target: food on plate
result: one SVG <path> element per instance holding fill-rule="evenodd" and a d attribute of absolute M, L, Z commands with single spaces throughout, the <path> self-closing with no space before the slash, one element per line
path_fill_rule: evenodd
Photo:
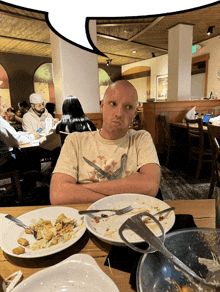
<path fill-rule="evenodd" d="M 28 246 L 29 245 L 29 241 L 27 239 L 23 238 L 19 238 L 17 241 L 20 245 L 24 246 Z"/>
<path fill-rule="evenodd" d="M 49 247 L 60 243 L 64 243 L 71 239 L 75 237 L 77 232 L 84 226 L 84 221 L 79 225 L 75 219 L 68 218 L 64 214 L 60 214 L 56 219 L 52 220 L 45 220 L 41 218 L 36 222 L 35 218 L 32 221 L 33 225 L 29 227 L 36 231 L 37 231 L 37 241 L 31 244 L 29 244 L 28 238 L 19 238 L 17 241 L 19 244 L 33 251 Z M 24 248 L 20 246 L 20 247 L 13 249 L 13 253 L 18 254 L 26 252 Z M 25 231 L 26 236 L 30 236 L 29 234 L 33 235 L 27 227 Z"/>
<path fill-rule="evenodd" d="M 118 231 L 119 227 L 130 217 L 139 213 L 145 212 L 149 213 L 153 215 L 164 209 L 160 207 L 154 204 L 149 204 L 149 202 L 138 198 L 132 203 L 128 203 L 134 208 L 129 212 L 119 216 L 113 216 L 105 217 L 101 215 L 96 214 L 91 220 L 93 228 L 96 232 L 105 237 L 111 239 L 116 240 L 120 240 L 120 235 L 119 237 Z M 150 217 L 143 216 L 143 222 L 154 232 L 160 232 L 159 228 L 152 218 L 148 218 Z M 159 215 L 157 218 L 161 223 L 165 227 L 168 223 L 172 213 L 171 211 L 165 219 L 163 215 Z M 125 232 L 130 240 L 139 240 L 138 235 L 137 235 L 131 231 L 126 230 Z M 114 206 L 113 209 L 120 209 L 127 206 L 127 205 L 122 205 Z M 104 213 L 107 214 L 112 215 L 112 212 Z"/>
<path fill-rule="evenodd" d="M 28 228 L 26 228 L 25 231 L 26 234 L 32 234 L 32 231 Z"/>
<path fill-rule="evenodd" d="M 25 248 L 21 246 L 18 247 L 13 249 L 12 252 L 17 255 L 25 253 Z"/>

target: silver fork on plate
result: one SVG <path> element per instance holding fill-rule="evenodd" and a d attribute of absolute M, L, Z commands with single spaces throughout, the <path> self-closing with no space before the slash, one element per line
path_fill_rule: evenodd
<path fill-rule="evenodd" d="M 23 223 L 22 221 L 15 217 L 11 215 L 7 215 L 4 217 L 14 222 L 18 225 L 26 229 L 27 228 L 31 231 L 36 239 L 37 239 L 37 231 L 34 230 L 28 226 Z"/>
<path fill-rule="evenodd" d="M 127 207 L 117 210 L 113 209 L 109 209 L 95 210 L 90 210 L 78 211 L 79 215 L 81 215 L 95 213 L 107 211 L 115 212 L 116 215 L 121 215 L 129 212 L 133 210 L 132 206 L 127 206 Z"/>

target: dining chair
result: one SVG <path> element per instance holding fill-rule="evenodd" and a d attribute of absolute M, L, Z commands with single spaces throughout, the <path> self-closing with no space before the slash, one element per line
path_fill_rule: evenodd
<path fill-rule="evenodd" d="M 215 125 L 209 124 L 208 127 L 208 131 L 212 156 L 213 161 L 212 166 L 212 171 L 211 180 L 208 198 L 212 198 L 216 182 L 218 182 L 219 185 L 220 183 L 220 176 L 219 178 L 220 172 L 220 159 L 219 161 L 220 155 L 220 147 L 219 143 L 220 139 L 220 127 Z"/>
<path fill-rule="evenodd" d="M 6 182 L 2 184 L 1 183 L 1 188 L 6 188 L 10 186 L 15 186 L 16 188 L 18 199 L 20 201 L 22 196 L 21 192 L 21 188 L 19 176 L 19 170 L 15 170 L 8 172 L 4 173 L 0 173 L 0 180 L 6 180 Z M 7 178 L 8 179 L 12 180 L 10 181 L 12 182 L 8 182 Z"/>
<path fill-rule="evenodd" d="M 61 147 L 63 145 L 66 138 L 69 134 L 69 132 L 67 132 L 59 131 L 61 142 Z"/>
<path fill-rule="evenodd" d="M 175 138 L 171 129 L 171 127 L 169 119 L 167 112 L 162 112 L 159 116 L 160 122 L 163 129 L 164 137 L 164 144 L 167 155 L 166 158 L 166 165 L 168 165 L 170 158 L 171 152 L 174 151 L 178 151 L 183 147 L 182 143 L 179 143 Z"/>
<path fill-rule="evenodd" d="M 220 106 L 216 106 L 218 107 L 214 107 L 213 110 L 213 117 L 215 117 L 219 115 L 220 115 Z"/>
<path fill-rule="evenodd" d="M 207 162 L 211 163 L 212 161 L 212 155 L 210 147 L 209 138 L 208 141 L 205 141 L 205 138 L 203 126 L 203 121 L 201 118 L 195 119 L 191 119 L 185 118 L 187 126 L 188 135 L 189 141 L 189 161 L 193 160 L 197 160 L 198 162 L 195 178 L 198 179 L 199 177 L 203 162 Z"/>

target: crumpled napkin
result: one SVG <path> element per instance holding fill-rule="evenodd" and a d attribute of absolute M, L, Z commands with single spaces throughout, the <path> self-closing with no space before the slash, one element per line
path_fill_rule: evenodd
<path fill-rule="evenodd" d="M 7 278 L 3 281 L 2 286 L 4 292 L 8 292 L 12 291 L 17 284 L 22 280 L 22 277 L 23 275 L 21 270 L 18 271 L 12 274 Z"/>

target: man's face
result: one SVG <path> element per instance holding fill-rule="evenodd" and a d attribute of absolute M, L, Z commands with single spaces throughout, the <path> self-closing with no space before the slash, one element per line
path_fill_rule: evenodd
<path fill-rule="evenodd" d="M 45 110 L 45 108 L 44 101 L 43 103 L 35 104 L 33 104 L 31 105 L 34 111 L 39 115 L 43 114 Z"/>
<path fill-rule="evenodd" d="M 7 110 L 7 107 L 3 98 L 0 98 L 0 116 L 4 117 Z"/>
<path fill-rule="evenodd" d="M 137 95 L 134 89 L 130 86 L 125 86 L 122 84 L 117 84 L 114 88 L 109 90 L 106 95 L 104 100 L 101 105 L 101 110 L 103 114 L 103 125 L 101 133 L 102 137 L 108 139 L 118 139 L 124 137 L 132 121 L 136 114 L 137 100 Z"/>

